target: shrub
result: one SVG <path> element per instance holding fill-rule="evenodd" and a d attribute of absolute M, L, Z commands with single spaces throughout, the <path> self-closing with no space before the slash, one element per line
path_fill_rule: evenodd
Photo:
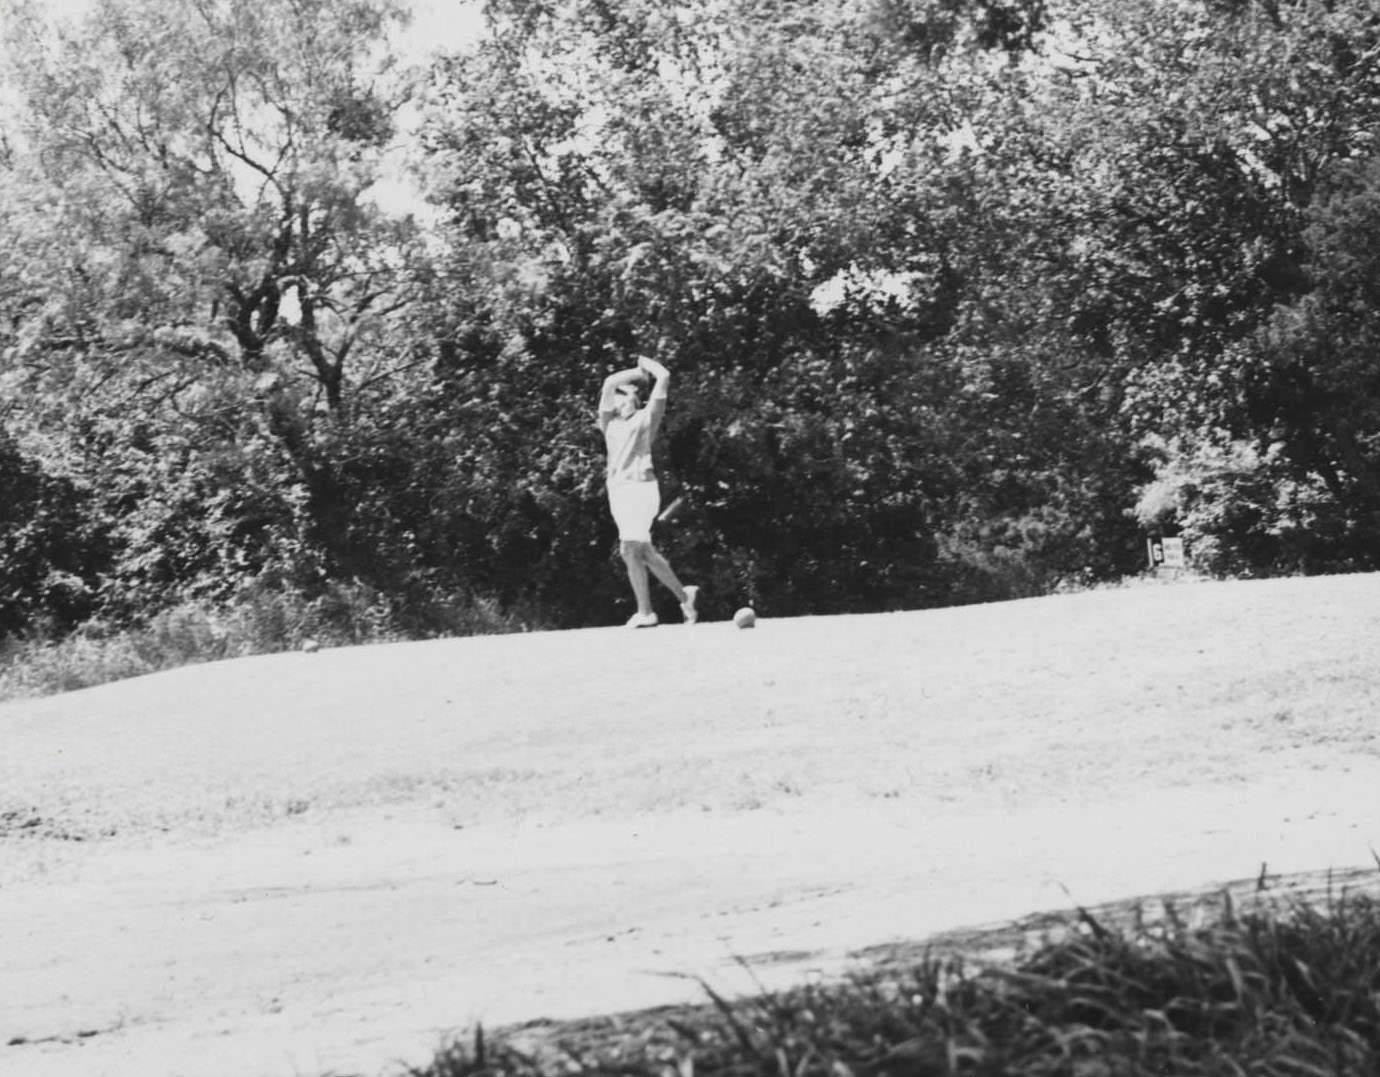
<path fill-rule="evenodd" d="M 109 538 L 94 521 L 87 495 L 73 482 L 46 472 L 38 461 L 26 456 L 0 430 L 0 566 L 0 637 L 38 627 L 51 631 L 66 630 L 91 614 L 96 606 L 98 578 L 111 557 Z"/>
<path fill-rule="evenodd" d="M 1144 528 L 1176 531 L 1184 540 L 1195 568 L 1220 578 L 1363 570 L 1365 565 L 1358 557 L 1344 513 L 1319 481 L 1299 476 L 1284 459 L 1278 446 L 1261 451 L 1240 441 L 1223 444 L 1178 445 L 1169 450 L 1154 480 L 1143 487 L 1133 513 Z"/>
<path fill-rule="evenodd" d="M 257 585 L 245 588 L 234 603 L 220 605 L 184 601 L 131 627 L 93 618 L 63 638 L 11 638 L 0 647 L 0 699 L 30 697 L 83 688 L 189 664 L 297 649 L 310 638 L 323 646 L 351 646 L 429 636 L 456 636 L 521 631 L 534 624 L 501 611 L 491 602 L 466 596 L 431 596 L 424 605 L 404 609 L 376 590 L 360 583 L 329 583 L 315 596 Z"/>

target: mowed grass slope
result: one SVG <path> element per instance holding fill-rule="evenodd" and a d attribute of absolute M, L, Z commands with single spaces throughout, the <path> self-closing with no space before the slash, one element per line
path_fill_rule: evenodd
<path fill-rule="evenodd" d="M 219 830 L 337 809 L 404 803 L 432 805 L 457 822 L 649 813 L 696 807 L 732 811 L 838 794 L 1012 811 L 1052 796 L 1096 801 L 1125 783 L 1160 776 L 1167 785 L 1252 778 L 1286 768 L 1337 768 L 1380 753 L 1380 575 L 1151 586 L 915 613 L 772 620 L 746 632 L 722 623 L 634 632 L 622 628 L 459 639 L 277 655 L 195 666 L 60 696 L 0 705 L 0 830 L 83 837 Z"/>

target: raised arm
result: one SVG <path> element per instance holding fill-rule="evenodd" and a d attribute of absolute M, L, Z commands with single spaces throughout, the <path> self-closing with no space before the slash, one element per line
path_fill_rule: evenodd
<path fill-rule="evenodd" d="M 655 382 L 650 396 L 651 400 L 664 400 L 667 396 L 669 385 L 669 372 L 661 363 L 649 357 L 643 356 L 638 359 L 638 369 L 654 378 Z"/>
<path fill-rule="evenodd" d="M 615 392 L 620 386 L 638 381 L 643 377 L 643 370 L 639 367 L 620 371 L 610 375 L 604 380 L 599 400 L 598 411 L 601 416 L 607 413 L 612 414 L 615 410 Z"/>
<path fill-rule="evenodd" d="M 666 413 L 670 375 L 666 368 L 656 360 L 643 356 L 638 359 L 639 369 L 655 379 L 645 410 L 648 428 L 652 437 L 656 437 Z"/>

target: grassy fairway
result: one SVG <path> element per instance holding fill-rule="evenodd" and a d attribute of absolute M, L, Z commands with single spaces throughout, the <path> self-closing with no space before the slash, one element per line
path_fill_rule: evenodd
<path fill-rule="evenodd" d="M 718 977 L 746 957 L 757 975 L 802 976 L 816 959 L 1067 905 L 1241 878 L 1268 859 L 1276 871 L 1359 865 L 1380 836 L 1373 792 L 1379 783 L 1380 575 L 1159 586 L 903 614 L 762 621 L 750 632 L 719 624 L 484 637 L 277 655 L 197 666 L 0 708 L 0 917 L 10 974 L 0 978 L 0 1068 L 45 1077 L 94 1072 L 229 1074 L 375 1073 L 467 1022 L 592 1014 L 695 995 L 696 984 L 664 975 L 694 968 Z"/>
<path fill-rule="evenodd" d="M 739 811 L 846 791 L 867 797 L 1009 810 L 1053 794 L 1092 802 L 1149 776 L 1170 785 L 1247 780 L 1271 769 L 1323 767 L 1380 751 L 1372 710 L 1380 691 L 1380 576 L 1141 588 L 917 613 L 771 621 L 745 633 L 722 623 L 637 633 L 618 629 L 478 638 L 269 656 L 193 667 L 57 697 L 0 706 L 7 751 L 0 758 L 0 818 L 74 836 L 263 823 L 301 813 L 410 801 L 440 806 L 457 823 L 520 817 L 572 818 L 696 807 Z"/>

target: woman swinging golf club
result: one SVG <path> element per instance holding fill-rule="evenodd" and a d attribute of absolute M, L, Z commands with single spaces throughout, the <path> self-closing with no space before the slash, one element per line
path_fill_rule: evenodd
<path fill-rule="evenodd" d="M 660 492 L 653 466 L 652 447 L 666 410 L 669 374 L 664 365 L 642 356 L 636 368 L 616 372 L 604 380 L 598 406 L 598 423 L 607 443 L 607 493 L 620 540 L 620 551 L 636 599 L 637 610 L 627 623 L 630 628 L 654 627 L 659 623 L 651 603 L 649 570 L 676 596 L 687 624 L 696 622 L 697 586 L 683 586 L 668 562 L 652 544 L 651 527 L 660 506 Z M 655 380 L 646 406 L 642 406 L 638 389 L 648 376 Z"/>

